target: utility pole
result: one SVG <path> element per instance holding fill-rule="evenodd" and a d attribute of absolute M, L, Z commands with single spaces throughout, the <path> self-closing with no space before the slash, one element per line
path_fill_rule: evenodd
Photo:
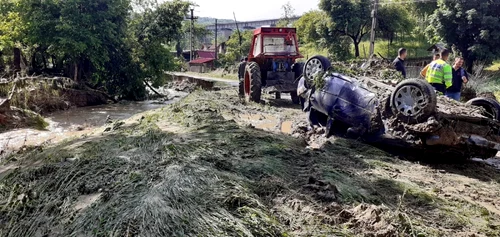
<path fill-rule="evenodd" d="M 233 12 L 233 14 L 237 30 L 239 42 L 239 52 L 241 57 L 242 53 L 241 48 L 242 42 L 241 32 L 240 34 L 238 23 L 236 19 L 235 12 Z"/>
<path fill-rule="evenodd" d="M 374 54 L 375 34 L 375 30 L 377 22 L 377 16 L 378 4 L 378 0 L 374 0 L 374 7 L 371 13 L 372 21 L 371 33 L 370 40 L 370 49 L 369 53 L 370 57 Z"/>
<path fill-rule="evenodd" d="M 217 23 L 217 19 L 215 19 L 215 60 L 219 59 L 218 58 L 218 48 L 217 41 L 218 35 L 218 31 L 217 27 L 218 27 Z"/>
<path fill-rule="evenodd" d="M 194 20 L 198 18 L 196 17 L 194 17 L 194 10 L 192 7 L 190 10 L 191 13 L 190 18 L 191 22 L 190 33 L 190 61 L 192 61 L 194 57 L 194 31 Z"/>

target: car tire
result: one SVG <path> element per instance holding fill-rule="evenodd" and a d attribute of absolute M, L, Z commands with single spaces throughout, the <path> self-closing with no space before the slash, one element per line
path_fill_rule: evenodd
<path fill-rule="evenodd" d="M 382 108 L 381 112 L 382 110 L 381 116 L 384 118 L 388 118 L 393 116 L 394 114 L 391 107 L 391 95 L 390 95 L 386 97 L 383 97 L 382 102 L 383 100 Z"/>
<path fill-rule="evenodd" d="M 303 73 L 304 77 L 308 80 L 313 80 L 315 75 L 318 73 L 322 72 L 326 72 L 331 67 L 331 63 L 328 58 L 325 57 L 320 55 L 315 55 L 307 60 L 303 68 Z"/>
<path fill-rule="evenodd" d="M 307 113 L 308 121 L 311 127 L 322 125 L 321 124 L 319 120 L 320 119 L 319 116 L 321 115 L 320 112 L 316 111 L 315 109 L 311 108 Z"/>
<path fill-rule="evenodd" d="M 401 121 L 410 124 L 414 124 L 424 122 L 432 115 L 435 114 L 437 103 L 437 98 L 435 90 L 430 84 L 425 81 L 417 79 L 408 79 L 399 83 L 391 95 L 390 100 L 390 104 L 393 114 Z"/>
<path fill-rule="evenodd" d="M 293 65 L 292 70 L 294 72 L 295 80 L 301 79 L 299 78 L 302 76 L 305 63 L 301 62 L 298 62 Z"/>
<path fill-rule="evenodd" d="M 238 66 L 238 73 L 239 85 L 239 89 L 238 93 L 239 97 L 243 98 L 244 96 L 244 79 L 246 64 L 248 63 L 244 62 L 241 62 Z"/>
<path fill-rule="evenodd" d="M 301 110 L 304 111 L 306 99 L 302 97 L 299 96 L 299 102 L 301 106 Z"/>
<path fill-rule="evenodd" d="M 299 96 L 298 96 L 296 91 L 291 91 L 293 92 L 290 92 L 291 99 L 293 104 L 301 104 L 301 101 Z"/>
<path fill-rule="evenodd" d="M 252 101 L 256 102 L 260 102 L 261 96 L 261 88 L 262 84 L 261 77 L 261 73 L 259 65 L 255 62 L 248 62 L 245 69 L 244 80 L 244 92 L 246 101 L 248 102 Z"/>
<path fill-rule="evenodd" d="M 496 120 L 500 120 L 500 105 L 496 100 L 489 98 L 474 98 L 465 103 L 468 105 L 471 105 L 481 107 L 485 109 L 485 113 L 483 115 L 486 117 Z"/>

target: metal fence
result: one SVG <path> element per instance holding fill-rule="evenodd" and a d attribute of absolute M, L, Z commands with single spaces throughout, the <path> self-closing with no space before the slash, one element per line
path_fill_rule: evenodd
<path fill-rule="evenodd" d="M 420 72 L 423 68 L 424 67 L 418 66 L 407 66 L 406 68 L 407 78 L 420 78 Z"/>

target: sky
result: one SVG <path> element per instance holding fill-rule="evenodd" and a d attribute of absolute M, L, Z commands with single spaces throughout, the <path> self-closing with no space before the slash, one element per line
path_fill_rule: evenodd
<path fill-rule="evenodd" d="M 269 19 L 274 19 L 282 17 L 283 10 L 280 8 L 289 1 L 295 11 L 295 15 L 300 15 L 310 10 L 318 9 L 319 0 L 251 0 L 247 1 L 243 0 L 191 0 L 199 5 L 194 11 L 195 16 L 210 17 L 221 19 L 234 19 L 233 12 L 234 12 L 238 21 L 245 21 Z"/>

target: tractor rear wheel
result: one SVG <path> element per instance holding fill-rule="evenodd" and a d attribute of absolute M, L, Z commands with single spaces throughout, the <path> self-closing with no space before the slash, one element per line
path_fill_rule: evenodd
<path fill-rule="evenodd" d="M 239 88 L 239 92 L 238 94 L 240 98 L 243 98 L 244 96 L 244 80 L 245 70 L 247 62 L 241 62 L 238 66 L 238 72 Z"/>
<path fill-rule="evenodd" d="M 255 62 L 248 62 L 245 69 L 244 80 L 244 91 L 245 97 L 247 102 L 252 101 L 256 102 L 260 102 L 261 96 L 261 73 L 259 65 Z"/>

